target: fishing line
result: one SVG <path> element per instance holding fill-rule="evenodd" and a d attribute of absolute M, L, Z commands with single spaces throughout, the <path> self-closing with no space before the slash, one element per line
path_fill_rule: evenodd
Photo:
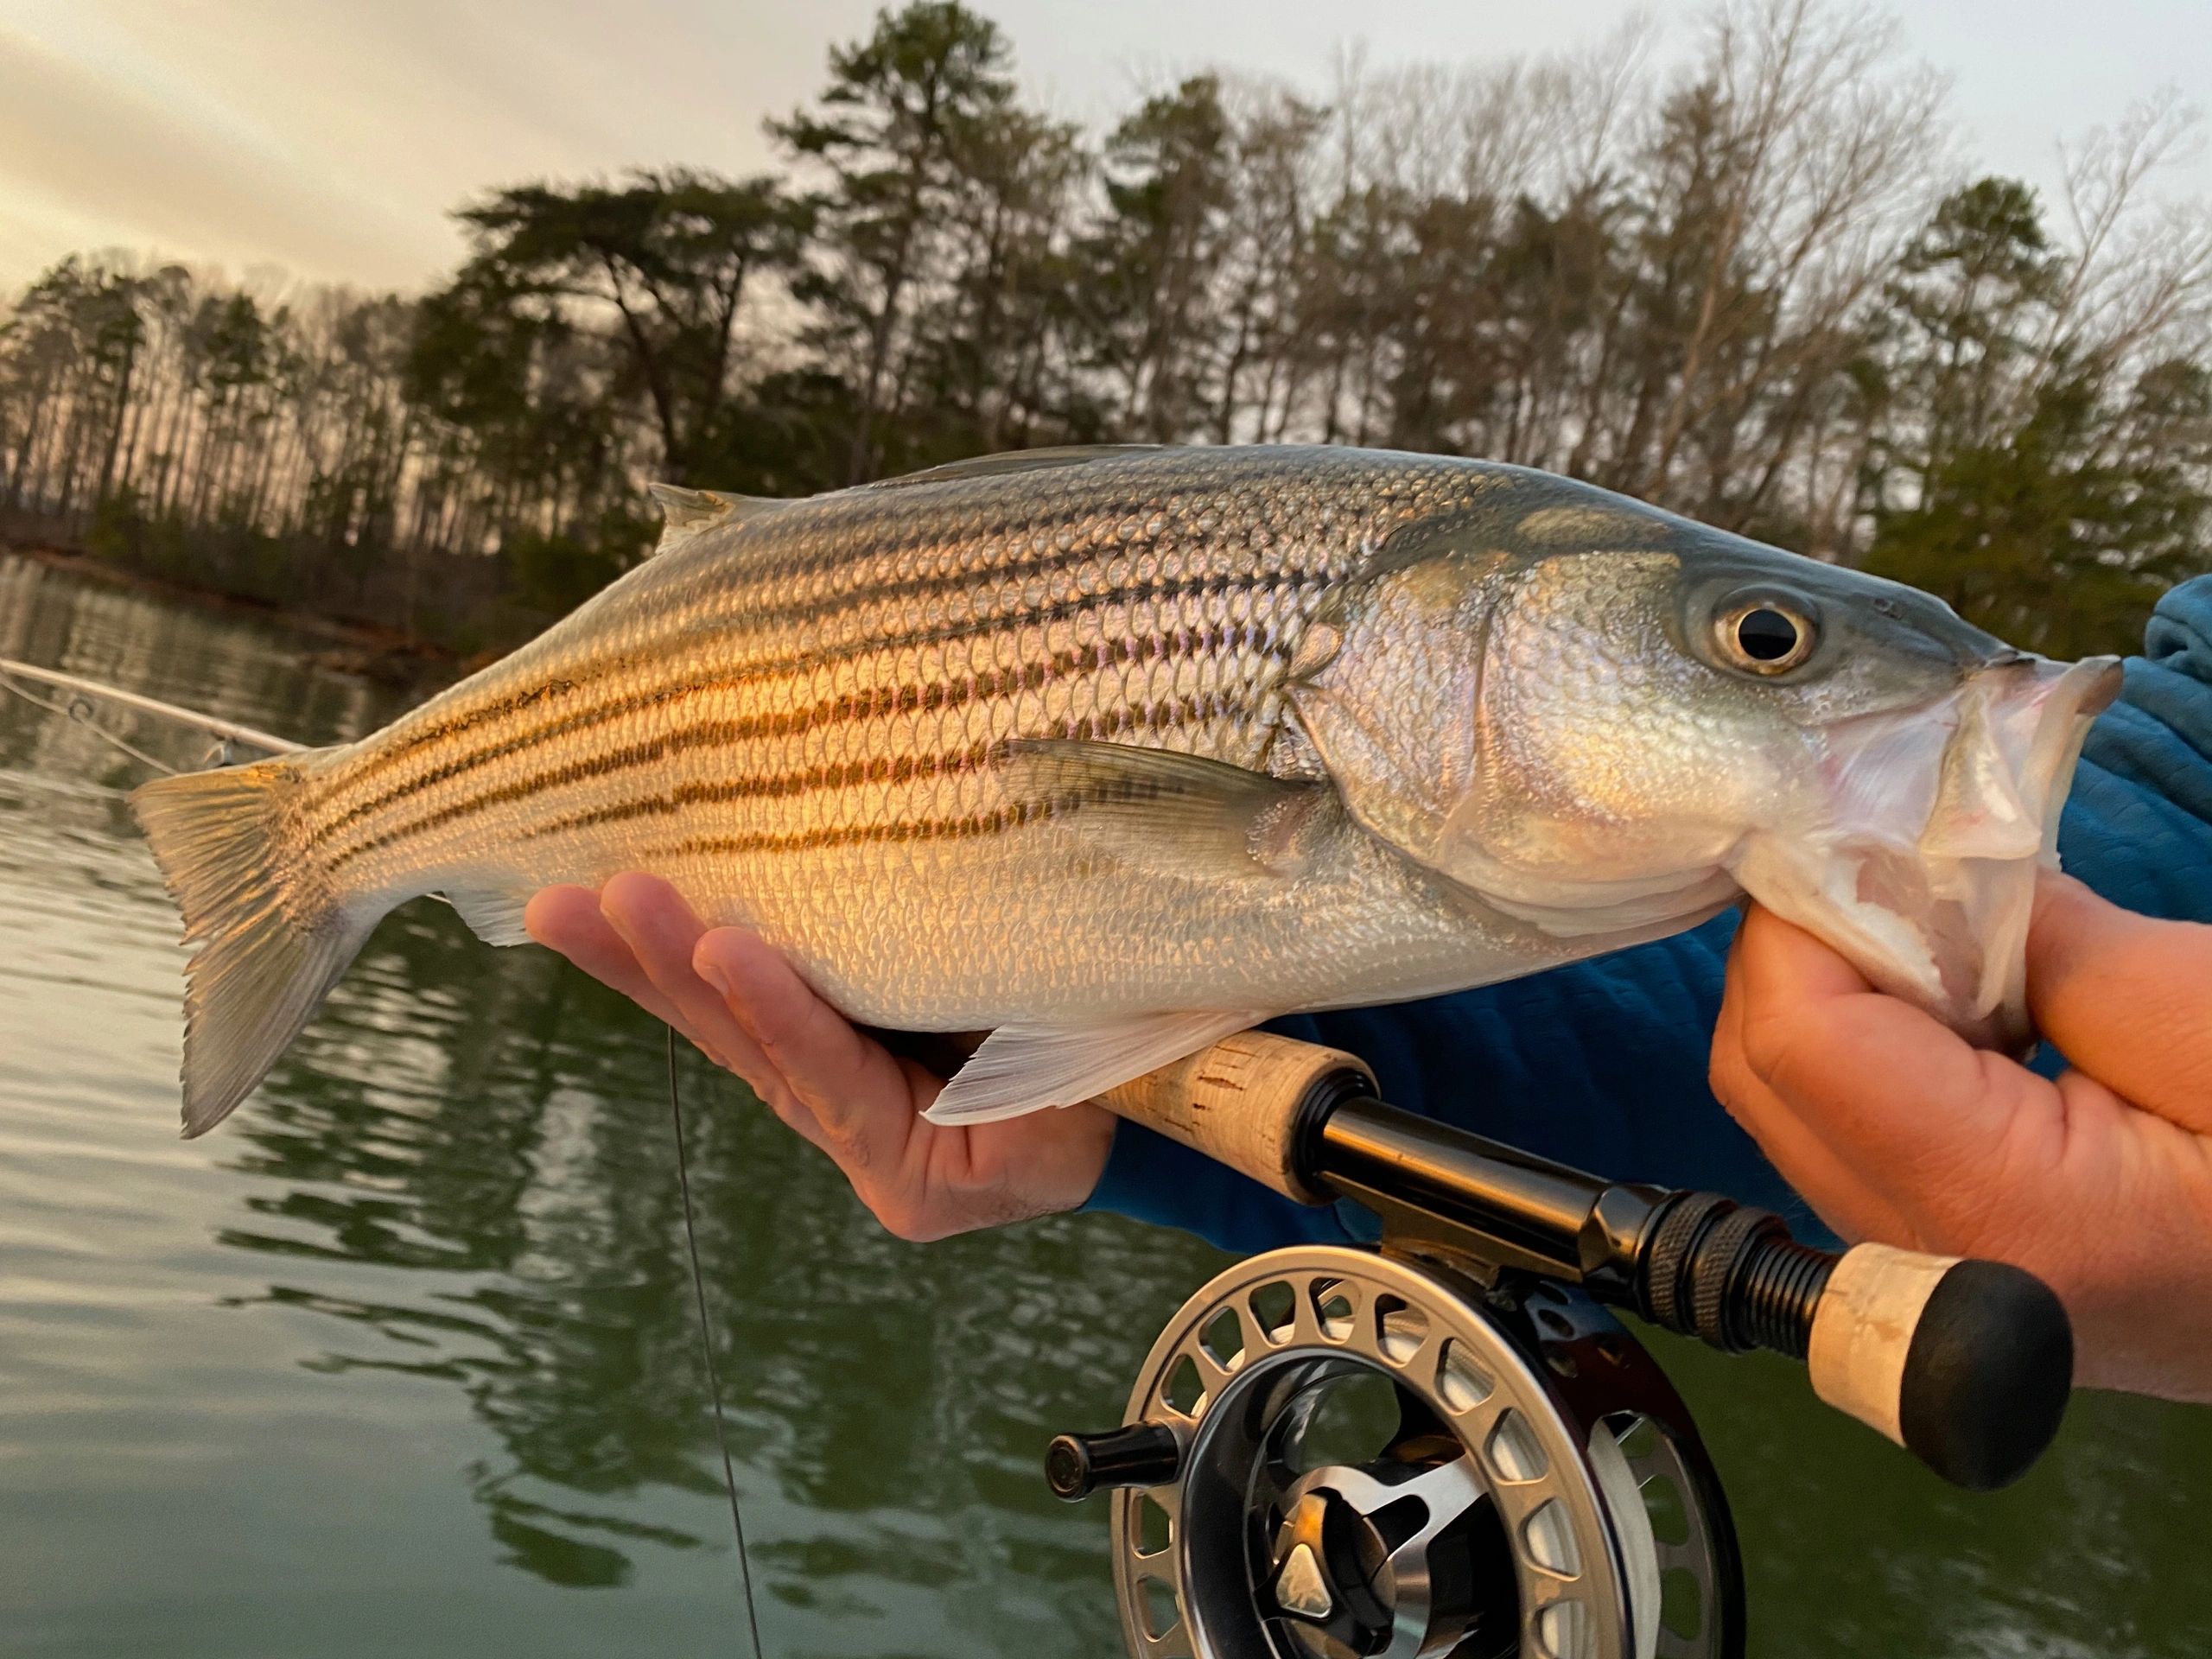
<path fill-rule="evenodd" d="M 98 724 L 92 718 L 92 712 L 82 696 L 67 704 L 35 694 L 18 680 L 10 671 L 14 665 L 0 658 L 0 687 L 24 702 L 84 728 L 96 737 L 134 760 L 165 775 L 176 776 L 177 770 Z"/>
<path fill-rule="evenodd" d="M 105 683 L 0 657 L 0 683 L 20 679 L 101 700 L 192 727 L 221 741 L 225 746 L 236 742 L 275 754 L 297 752 L 305 745 L 235 722 L 138 694 Z M 42 708 L 86 724 L 88 717 L 75 703 L 66 705 L 41 698 L 10 683 L 6 688 Z M 174 770 L 135 750 L 127 751 L 137 758 L 166 772 Z M 113 734 L 93 727 L 101 735 L 119 743 Z"/>
<path fill-rule="evenodd" d="M 728 1494 L 752 1652 L 759 1659 L 763 1654 L 742 1516 L 728 1438 L 713 1333 L 696 1235 L 679 1094 L 677 1038 L 673 1026 L 667 1028 L 668 1083 L 685 1235 L 701 1332 L 702 1355 L 710 1389 L 716 1440 Z"/>

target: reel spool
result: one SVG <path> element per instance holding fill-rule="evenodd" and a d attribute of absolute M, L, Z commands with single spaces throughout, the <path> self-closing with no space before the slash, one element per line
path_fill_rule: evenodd
<path fill-rule="evenodd" d="M 1152 1448 L 1154 1464 L 1096 1470 L 1112 1480 L 1154 1479 L 1116 1493 L 1111 1523 L 1116 1586 L 1128 1650 L 1146 1659 L 1697 1659 L 1742 1651 L 1741 1579 L 1724 1499 L 1686 1409 L 1646 1352 L 1596 1305 L 1546 1286 L 1501 1307 L 1456 1274 L 1363 1250 L 1316 1245 L 1268 1253 L 1227 1270 L 1187 1302 L 1152 1348 L 1116 1439 Z M 1055 1447 L 1063 1464 L 1098 1449 L 1065 1436 Z"/>

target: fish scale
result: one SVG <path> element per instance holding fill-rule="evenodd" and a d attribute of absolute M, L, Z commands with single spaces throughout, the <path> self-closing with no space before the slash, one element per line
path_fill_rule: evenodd
<path fill-rule="evenodd" d="M 635 811 L 635 780 L 597 766 L 611 755 L 631 754 L 640 770 L 680 755 L 677 776 L 752 780 L 792 777 L 860 760 L 956 757 L 1012 735 L 1090 736 L 1183 748 L 1241 763 L 1256 758 L 1281 711 L 1270 696 L 1306 613 L 1330 582 L 1348 575 L 1396 500 L 1434 500 L 1441 477 L 1416 491 L 1399 478 L 1415 469 L 1331 453 L 1319 470 L 1290 454 L 1251 467 L 1225 502 L 1207 493 L 1211 478 L 1185 479 L 1160 502 L 1138 493 L 1161 465 L 1149 458 L 1081 468 L 1102 475 L 983 512 L 969 497 L 1007 495 L 984 480 L 859 491 L 789 507 L 696 541 L 641 569 L 620 607 L 594 605 L 474 684 L 391 728 L 389 743 L 327 774 L 315 805 L 346 823 L 318 844 L 369 886 L 409 869 L 432 841 L 466 852 L 467 822 L 486 794 L 565 822 L 594 810 Z M 960 788 L 843 789 L 753 794 L 727 825 L 734 835 L 886 823 L 912 810 L 958 816 L 990 809 L 988 783 Z M 925 706 L 869 714 L 869 700 L 904 698 Z M 917 596 L 920 582 L 967 583 Z M 507 814 L 498 833 L 531 829 Z"/>
<path fill-rule="evenodd" d="M 1063 737 L 1175 749 L 1240 765 L 1262 763 L 1284 715 L 1278 688 L 1307 616 L 1398 521 L 1471 499 L 1494 480 L 1468 467 L 1328 450 L 1110 461 L 1056 474 L 898 484 L 786 505 L 673 548 L 527 649 L 314 770 L 297 832 L 313 861 L 346 887 L 385 903 L 429 887 L 517 903 L 537 886 L 648 867 L 671 875 L 710 919 L 753 923 L 788 948 L 855 1016 L 887 1025 L 971 1025 L 987 1019 L 1019 974 L 1040 1012 L 1110 1015 L 1193 992 L 1240 949 L 1235 918 L 1224 915 L 1215 945 L 1177 953 L 1185 982 L 1118 988 L 1099 961 L 1122 954 L 1137 895 L 1103 905 L 1093 851 L 1053 827 L 1067 804 L 1010 799 L 988 757 L 1008 737 Z M 1042 893 L 1081 880 L 1097 924 L 1046 953 L 1003 912 L 950 923 L 950 909 L 983 882 Z M 851 896 L 894 879 L 896 902 L 856 908 Z M 1156 876 L 1119 874 L 1156 896 Z"/>

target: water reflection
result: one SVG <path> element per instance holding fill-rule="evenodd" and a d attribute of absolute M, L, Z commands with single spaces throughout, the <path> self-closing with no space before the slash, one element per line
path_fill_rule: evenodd
<path fill-rule="evenodd" d="M 537 952 L 491 962 L 453 918 L 427 907 L 387 925 L 254 1109 L 237 1118 L 232 1165 L 264 1183 L 220 1243 L 284 1262 L 260 1300 L 311 1310 L 382 1338 L 371 1351 L 344 1343 L 309 1362 L 326 1374 L 383 1370 L 456 1385 L 501 1443 L 509 1462 L 474 1465 L 469 1481 L 510 1563 L 562 1586 L 626 1584 L 639 1548 L 724 1548 L 722 1534 L 637 1520 L 626 1501 L 655 1486 L 711 1496 L 719 1491 L 656 1029 L 625 1003 Z M 1157 1243 L 1121 1229 L 1068 1222 L 1029 1236 L 919 1253 L 886 1236 L 740 1087 L 690 1058 L 686 1084 L 700 1241 L 728 1377 L 733 1450 L 748 1480 L 816 1524 L 765 1531 L 755 1567 L 766 1592 L 815 1612 L 857 1610 L 882 1580 L 927 1592 L 964 1581 L 992 1599 L 1033 1599 L 1045 1580 L 1096 1582 L 1097 1527 L 1047 1510 L 1034 1471 L 1042 1432 L 1075 1402 L 1116 1393 L 1135 1356 L 1078 1332 L 1139 1332 L 1164 1313 L 1161 1287 L 1195 1281 L 1197 1270 L 1162 1273 Z M 346 1291 L 313 1268 L 333 1262 L 380 1269 L 373 1291 Z M 1103 1636 L 1104 1609 L 1088 1593 L 1065 1616 Z"/>
<path fill-rule="evenodd" d="M 124 1651 L 149 1618 L 171 1653 L 728 1650 L 740 1613 L 683 1236 L 658 1028 L 542 952 L 489 950 L 432 904 L 391 917 L 266 1087 L 207 1141 L 175 1146 L 175 926 L 120 802 L 140 772 L 79 728 L 0 705 L 0 893 L 17 946 L 0 970 L 0 1558 L 24 1564 L 20 1589 L 0 1575 L 0 1610 L 50 1652 Z M 774 1653 L 1098 1655 L 1116 1650 L 1102 1512 L 1051 1504 L 1035 1461 L 1049 1430 L 1113 1420 L 1153 1332 L 1215 1262 L 1198 1246 L 1099 1218 L 1064 1219 L 917 1250 L 882 1234 L 817 1158 L 693 1056 L 685 1084 L 694 1190 L 768 1649 Z M 1665 1348 L 1713 1439 L 1748 1542 L 1758 1654 L 2201 1654 L 2212 1607 L 2190 1499 L 2212 1476 L 2207 1416 L 2118 1401 L 2083 1401 L 2058 1454 L 2023 1488 L 1992 1501 L 1946 1493 L 1902 1457 L 1812 1404 L 1797 1371 Z M 28 656 L 316 739 L 373 726 L 394 694 L 306 665 L 284 635 L 0 562 L 0 654 Z M 277 1643 L 256 1636 L 272 1618 L 313 1635 Z M 186 1528 L 190 1569 L 168 1575 Z"/>

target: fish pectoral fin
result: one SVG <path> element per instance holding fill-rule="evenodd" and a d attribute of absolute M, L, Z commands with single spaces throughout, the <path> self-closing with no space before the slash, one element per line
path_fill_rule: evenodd
<path fill-rule="evenodd" d="M 440 893 L 460 915 L 464 922 L 485 943 L 499 947 L 530 943 L 530 938 L 524 925 L 524 912 L 535 889 L 531 887 L 506 888 L 448 887 Z"/>
<path fill-rule="evenodd" d="M 653 551 L 654 556 L 671 550 L 705 531 L 726 522 L 741 524 L 789 505 L 784 499 L 751 497 L 718 492 L 703 491 L 655 481 L 647 487 L 664 513 L 664 531 Z"/>
<path fill-rule="evenodd" d="M 1003 776 L 1009 793 L 1052 803 L 1052 817 L 1126 863 L 1194 879 L 1297 875 L 1308 867 L 1318 837 L 1337 824 L 1342 809 L 1332 784 L 1287 779 L 1184 753 L 1085 741 L 1016 739 L 1005 745 Z"/>
<path fill-rule="evenodd" d="M 1070 1026 L 1014 1024 L 997 1027 L 951 1079 L 924 1116 L 934 1123 L 966 1125 L 990 1122 L 1046 1108 L 1078 1103 L 1272 1017 L 1265 1011 L 1195 1010 L 1141 1015 L 1105 1023 Z"/>

